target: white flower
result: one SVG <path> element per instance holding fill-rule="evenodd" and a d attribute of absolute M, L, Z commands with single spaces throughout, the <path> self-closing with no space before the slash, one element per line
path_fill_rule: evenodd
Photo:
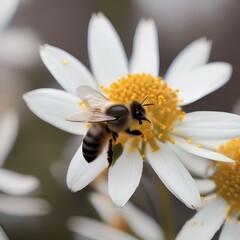
<path fill-rule="evenodd" d="M 90 218 L 84 217 L 72 217 L 68 222 L 68 226 L 70 230 L 85 237 L 92 239 L 98 240 L 113 239 L 130 240 L 135 239 L 162 240 L 164 239 L 164 235 L 159 225 L 152 218 L 129 202 L 122 208 L 117 208 L 104 193 L 99 193 L 95 192 L 91 193 L 89 197 L 90 201 L 104 223 Z M 104 191 L 106 187 L 105 185 L 105 181 L 101 181 L 101 185 L 104 184 Z"/>
<path fill-rule="evenodd" d="M 10 0 L 6 1 L 2 1 L 0 5 L 0 30 L 2 29 L 6 26 L 13 16 L 14 15 L 19 3 L 19 0 Z"/>
<path fill-rule="evenodd" d="M 0 170 L 0 190 L 6 193 L 16 195 L 21 195 L 33 192 L 33 191 L 39 187 L 39 183 L 38 179 L 32 176 L 24 175 L 2 168 Z M 0 119 L 0 163 L 2 167 L 10 150 L 12 148 L 16 138 L 18 130 L 18 117 L 15 112 L 10 111 L 2 115 Z"/>
<path fill-rule="evenodd" d="M 13 17 L 17 9 L 20 2 L 19 0 L 9 0 L 7 1 L 2 1 L 0 5 L 0 62 L 5 68 L 9 66 L 14 67 L 25 67 L 31 65 L 36 62 L 37 52 L 37 47 L 39 44 L 39 39 L 36 34 L 28 29 L 22 28 L 13 28 L 9 29 L 5 28 Z M 11 51 L 8 50 L 11 49 Z"/>
<path fill-rule="evenodd" d="M 224 143 L 220 143 L 216 142 L 215 144 L 217 151 L 235 160 L 233 164 L 220 162 L 210 163 L 204 159 L 195 159 L 196 164 L 201 161 L 202 166 L 198 172 L 196 167 L 195 172 L 196 175 L 204 177 L 203 179 L 196 179 L 195 181 L 200 193 L 207 196 L 203 200 L 203 204 L 201 209 L 188 221 L 186 222 L 176 239 L 179 240 L 189 240 L 187 239 L 195 240 L 210 240 L 219 229 L 223 225 L 219 240 L 232 240 L 239 239 L 240 233 L 240 224 L 239 220 L 240 216 L 240 145 L 240 138 L 239 138 L 228 141 L 224 141 Z M 189 167 L 189 163 L 185 162 L 186 166 Z"/>
<path fill-rule="evenodd" d="M 27 217 L 36 217 L 43 216 L 49 214 L 51 210 L 51 206 L 50 205 L 46 200 L 39 198 L 34 197 L 16 196 L 9 196 L 4 194 L 0 194 L 0 212 L 6 214 L 10 216 Z"/>
<path fill-rule="evenodd" d="M 32 65 L 36 63 L 37 57 L 37 51 L 40 40 L 33 31 L 25 28 L 15 27 L 14 26 L 8 27 L 9 23 L 14 16 L 19 5 L 20 5 L 25 1 L 13 0 L 8 0 L 6 1 L 1 1 L 0 6 L 0 97 L 1 95 L 0 108 L 3 109 L 7 109 L 13 105 L 11 104 L 18 105 L 20 101 L 18 97 L 24 92 L 23 88 L 24 84 L 21 80 L 25 77 L 23 71 L 16 71 Z"/>
<path fill-rule="evenodd" d="M 25 216 L 44 215 L 49 212 L 49 205 L 45 200 L 24 197 L 23 199 L 22 195 L 31 194 L 39 188 L 39 181 L 36 177 L 29 175 L 22 174 L 3 168 L 4 163 L 9 152 L 13 146 L 17 135 L 18 129 L 18 116 L 14 111 L 10 111 L 3 114 L 0 118 L 0 166 L 1 164 L 0 173 L 0 189 L 4 194 L 0 194 L 0 212 L 11 215 Z M 15 195 L 13 196 L 9 196 L 5 194 Z"/>
<path fill-rule="evenodd" d="M 166 83 L 161 78 L 157 78 L 159 70 L 159 62 L 157 30 L 153 20 L 140 20 L 135 33 L 132 57 L 129 64 L 121 41 L 115 30 L 107 18 L 101 14 L 93 16 L 90 21 L 88 31 L 88 47 L 90 62 L 93 74 L 81 63 L 75 58 L 61 49 L 48 45 L 41 47 L 40 54 L 44 63 L 65 91 L 47 88 L 34 90 L 25 94 L 24 99 L 31 110 L 39 117 L 45 121 L 61 129 L 74 134 L 85 135 L 88 129 L 85 123 L 65 121 L 72 112 L 81 111 L 80 100 L 76 93 L 76 89 L 82 85 L 87 85 L 98 90 L 101 89 L 113 101 L 125 103 L 134 99 L 140 101 L 147 95 L 149 103 L 155 104 L 146 109 L 151 124 L 136 125 L 144 134 L 144 139 L 119 136 L 118 140 L 124 147 L 123 153 L 109 169 L 108 174 L 109 194 L 116 205 L 122 206 L 127 202 L 137 187 L 141 177 L 143 165 L 142 156 L 146 158 L 166 187 L 178 198 L 190 208 L 198 208 L 200 204 L 200 196 L 195 186 L 192 178 L 181 162 L 182 150 L 209 159 L 227 161 L 232 160 L 214 151 L 206 141 L 235 137 L 240 134 L 240 117 L 233 114 L 218 112 L 195 112 L 185 114 L 180 107 L 193 102 L 219 88 L 227 82 L 231 76 L 232 68 L 230 64 L 222 62 L 207 63 L 210 54 L 211 42 L 203 38 L 194 41 L 178 55 L 169 68 L 165 76 Z M 82 147 L 81 145 L 72 160 L 68 170 L 67 181 L 68 187 L 73 191 L 78 191 L 87 185 L 109 166 L 106 160 L 106 148 L 91 164 L 87 163 L 82 154 Z M 187 159 L 191 156 L 187 154 Z"/>
<path fill-rule="evenodd" d="M 2 227 L 0 225 L 0 239 L 3 240 L 9 240 L 9 239 Z"/>
<path fill-rule="evenodd" d="M 66 188 L 66 180 L 65 180 L 67 173 L 67 169 L 69 165 L 73 153 L 79 146 L 79 142 L 83 141 L 82 140 L 82 137 L 73 135 L 65 144 L 63 148 L 63 150 L 59 159 L 58 160 L 53 162 L 50 167 L 50 172 L 52 176 L 62 187 Z"/>
<path fill-rule="evenodd" d="M 176 39 L 181 42 L 182 38 L 184 38 L 187 32 L 189 33 L 189 29 L 196 29 L 198 30 L 211 20 L 211 28 L 214 29 L 219 26 L 216 20 L 221 16 L 223 11 L 225 7 L 230 6 L 229 2 L 225 0 L 214 0 L 210 1 L 204 0 L 198 3 L 194 3 L 190 0 L 183 0 L 180 2 L 177 0 L 171 0 L 167 1 L 161 0 L 151 0 L 147 1 L 141 0 L 132 0 L 132 1 L 137 12 L 143 15 L 151 16 L 155 19 L 162 30 L 162 32 L 167 32 L 171 37 L 170 41 L 172 45 L 177 45 Z M 179 40 L 179 35 L 182 34 L 183 36 Z M 188 29 L 185 27 L 187 22 Z"/>

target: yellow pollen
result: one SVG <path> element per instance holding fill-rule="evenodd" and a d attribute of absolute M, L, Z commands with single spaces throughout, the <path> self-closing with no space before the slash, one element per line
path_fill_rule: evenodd
<path fill-rule="evenodd" d="M 83 108 L 88 108 L 88 107 L 85 102 L 81 101 L 80 100 L 79 105 L 82 109 Z"/>
<path fill-rule="evenodd" d="M 63 63 L 65 66 L 68 65 L 68 61 L 69 60 L 65 59 L 64 58 Z"/>
<path fill-rule="evenodd" d="M 200 148 L 202 147 L 202 144 L 198 144 L 197 147 Z"/>
<path fill-rule="evenodd" d="M 227 200 L 229 206 L 231 211 L 236 211 L 240 212 L 240 138 L 238 138 L 229 141 L 225 144 L 220 147 L 218 151 L 220 153 L 236 161 L 233 163 L 216 162 L 215 164 L 216 168 L 216 172 L 215 173 L 212 177 L 216 184 L 216 190 L 219 195 Z"/>
<path fill-rule="evenodd" d="M 154 104 L 143 108 L 146 110 L 146 116 L 150 121 L 151 123 L 144 121 L 142 125 L 137 122 L 130 128 L 140 130 L 143 134 L 142 138 L 137 137 L 137 144 L 135 143 L 131 146 L 134 148 L 141 146 L 141 154 L 145 156 L 145 150 L 146 144 L 149 144 L 152 151 L 160 150 L 157 141 L 165 142 L 168 141 L 174 144 L 174 140 L 171 138 L 169 133 L 173 131 L 173 123 L 176 121 L 182 121 L 185 115 L 185 114 L 178 105 L 179 101 L 177 96 L 178 90 L 172 90 L 162 78 L 153 76 L 149 74 L 131 74 L 111 84 L 109 88 L 105 88 L 104 86 L 100 86 L 100 88 L 108 97 L 112 102 L 125 104 L 129 104 L 133 101 L 138 101 L 140 104 L 147 95 L 147 98 L 144 104 Z M 142 142 L 146 143 L 142 144 Z"/>

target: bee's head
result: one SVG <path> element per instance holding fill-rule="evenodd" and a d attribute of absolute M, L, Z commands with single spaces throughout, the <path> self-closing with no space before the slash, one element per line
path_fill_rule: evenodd
<path fill-rule="evenodd" d="M 142 103 L 136 102 L 138 101 L 133 101 L 131 105 L 131 109 L 132 115 L 134 119 L 138 120 L 140 125 L 142 124 L 142 121 L 146 121 L 151 122 L 145 117 L 146 113 L 146 110 L 145 112 L 144 106 L 153 105 L 151 104 L 147 104 L 143 105 L 144 100 L 147 98 L 145 98 L 142 102 Z"/>

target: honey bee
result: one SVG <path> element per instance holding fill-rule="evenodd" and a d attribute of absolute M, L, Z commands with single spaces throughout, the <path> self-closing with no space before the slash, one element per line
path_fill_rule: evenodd
<path fill-rule="evenodd" d="M 153 104 L 143 104 L 147 97 L 146 96 L 140 104 L 138 101 L 133 101 L 128 104 L 121 104 L 112 102 L 107 98 L 92 88 L 87 86 L 80 86 L 77 90 L 78 95 L 86 106 L 86 111 L 82 112 L 82 111 L 72 113 L 71 115 L 67 117 L 67 121 L 82 122 L 91 123 L 90 127 L 83 139 L 82 150 L 85 160 L 89 163 L 95 160 L 98 155 L 101 151 L 106 142 L 108 141 L 107 159 L 110 167 L 113 157 L 113 152 L 112 148 L 113 144 L 117 139 L 120 132 L 125 132 L 131 135 L 139 136 L 143 135 L 141 131 L 137 130 L 130 130 L 130 128 L 135 121 L 138 121 L 141 126 L 142 121 L 146 121 L 151 122 L 145 117 L 146 113 L 144 107 Z"/>

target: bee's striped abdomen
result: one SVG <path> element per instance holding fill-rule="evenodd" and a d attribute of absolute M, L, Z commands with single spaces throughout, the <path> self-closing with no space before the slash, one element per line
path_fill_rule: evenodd
<path fill-rule="evenodd" d="M 84 138 L 83 141 L 82 149 L 83 155 L 86 161 L 89 163 L 96 159 L 103 144 L 104 139 L 107 132 L 106 131 L 106 125 L 101 123 L 93 123 Z"/>

